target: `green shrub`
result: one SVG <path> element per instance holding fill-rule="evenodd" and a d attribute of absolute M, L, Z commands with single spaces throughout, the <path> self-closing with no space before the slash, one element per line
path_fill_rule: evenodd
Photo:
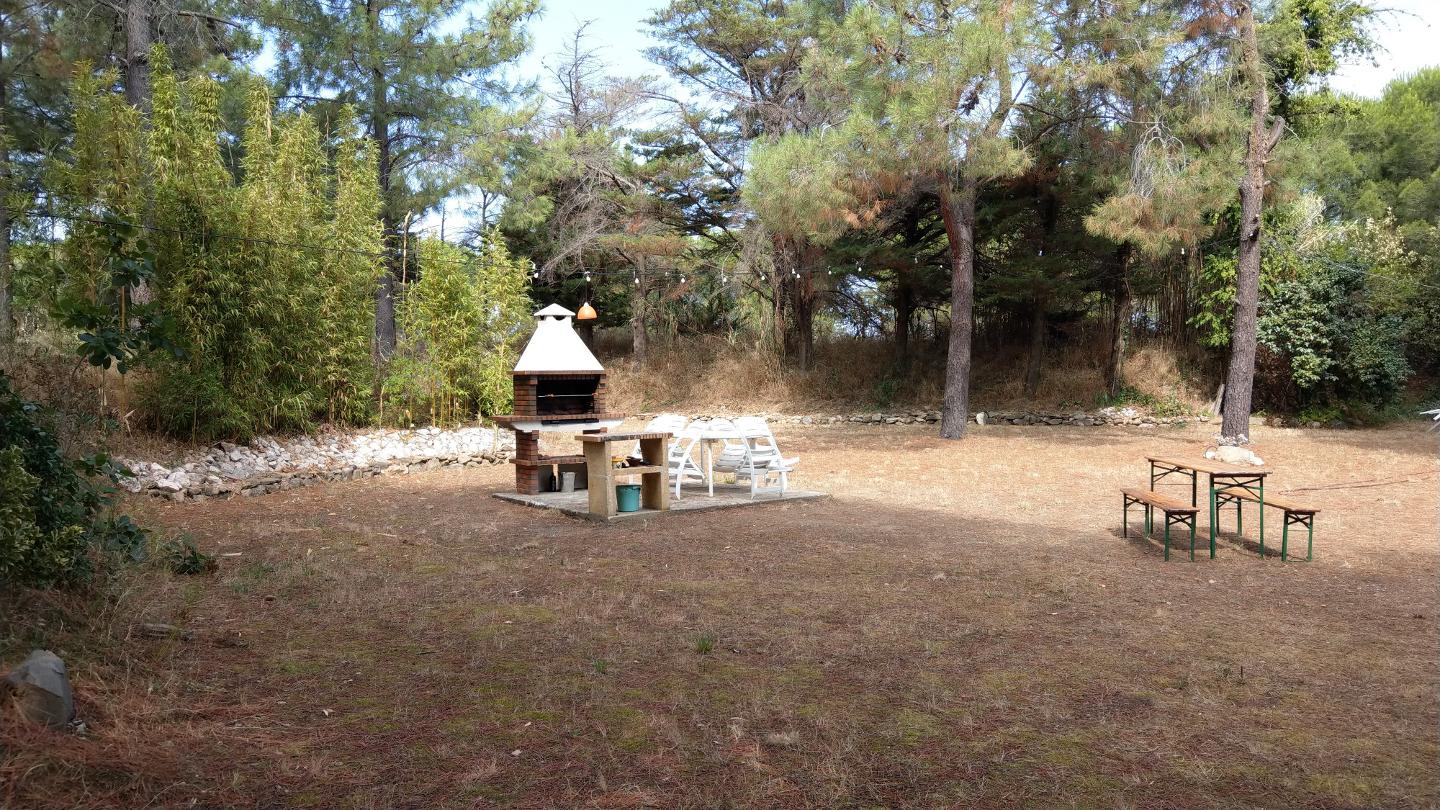
<path fill-rule="evenodd" d="M 900 390 L 902 382 L 897 376 L 888 375 L 876 381 L 872 391 L 872 399 L 877 406 L 884 408 L 893 404 Z"/>
<path fill-rule="evenodd" d="M 63 456 L 52 434 L 39 424 L 39 408 L 19 398 L 6 375 L 0 372 L 0 582 L 39 587 L 83 581 L 92 576 L 94 553 L 113 553 L 136 560 L 144 558 L 145 532 L 125 516 L 109 515 L 111 489 L 93 484 L 87 475 L 113 478 L 122 474 L 102 456 L 72 462 Z"/>
<path fill-rule="evenodd" d="M 158 556 L 172 573 L 184 575 L 198 575 L 215 571 L 218 566 L 214 557 L 200 550 L 189 535 L 182 534 L 161 543 Z"/>

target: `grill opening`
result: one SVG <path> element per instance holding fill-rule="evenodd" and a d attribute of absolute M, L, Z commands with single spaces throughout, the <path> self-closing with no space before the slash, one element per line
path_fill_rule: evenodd
<path fill-rule="evenodd" d="M 542 416 L 576 414 L 587 414 L 593 412 L 595 397 L 599 381 L 595 376 L 590 378 L 566 378 L 552 379 L 542 378 L 537 381 L 536 394 L 536 413 Z"/>

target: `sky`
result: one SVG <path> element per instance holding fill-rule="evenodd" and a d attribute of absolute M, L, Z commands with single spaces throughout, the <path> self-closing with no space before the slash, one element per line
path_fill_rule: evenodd
<path fill-rule="evenodd" d="M 1384 50 L 1376 55 L 1376 65 L 1365 62 L 1347 65 L 1331 80 L 1331 86 L 1337 90 L 1363 96 L 1378 97 L 1392 79 L 1413 73 L 1421 68 L 1440 64 L 1440 53 L 1437 49 L 1436 37 L 1440 37 L 1440 0 L 1383 0 L 1376 4 L 1392 11 L 1383 15 L 1375 33 L 1377 40 Z"/>
<path fill-rule="evenodd" d="M 579 23 L 591 20 L 589 43 L 598 49 L 616 75 L 661 74 L 658 68 L 646 60 L 643 50 L 654 43 L 643 33 L 643 21 L 664 3 L 632 0 L 543 0 L 542 16 L 531 24 L 534 48 L 516 68 L 519 75 L 538 76 L 566 43 Z M 1436 43 L 1440 33 L 1440 0 L 1378 0 L 1377 5 L 1393 10 L 1384 15 L 1375 33 L 1383 50 L 1376 55 L 1377 65 L 1366 61 L 1346 65 L 1330 82 L 1335 89 L 1363 96 L 1379 97 L 1388 81 L 1427 66 L 1440 64 L 1440 50 Z"/>
<path fill-rule="evenodd" d="M 542 0 L 542 8 L 540 18 L 531 22 L 532 49 L 517 66 L 517 74 L 523 76 L 549 76 L 546 67 L 555 63 L 557 53 L 566 47 L 577 26 L 587 21 L 591 22 L 587 35 L 587 42 L 611 67 L 611 72 L 618 76 L 659 75 L 663 72 L 646 59 L 643 51 L 656 43 L 643 33 L 645 21 L 662 3 L 637 0 Z"/>

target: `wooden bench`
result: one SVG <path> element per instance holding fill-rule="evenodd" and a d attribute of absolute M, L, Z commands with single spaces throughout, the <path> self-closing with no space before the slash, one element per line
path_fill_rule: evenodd
<path fill-rule="evenodd" d="M 1123 518 L 1124 536 L 1128 539 L 1128 510 L 1132 505 L 1139 504 L 1144 506 L 1147 538 L 1153 530 L 1153 510 L 1158 508 L 1164 512 L 1165 518 L 1164 543 L 1164 559 L 1168 561 L 1170 548 L 1170 530 L 1172 525 L 1178 524 L 1189 528 L 1190 536 L 1190 558 L 1194 561 L 1195 526 L 1197 507 L 1178 499 L 1161 494 L 1151 490 L 1127 487 L 1122 489 L 1124 514 Z"/>
<path fill-rule="evenodd" d="M 1267 494 L 1264 498 L 1263 505 L 1280 509 L 1284 514 L 1281 556 L 1282 561 L 1288 560 L 1288 529 L 1290 525 L 1304 526 L 1307 530 L 1307 562 L 1313 559 L 1313 518 L 1321 510 Z M 1222 506 L 1233 502 L 1236 507 L 1236 533 L 1240 534 L 1242 530 L 1242 502 L 1248 501 L 1259 504 L 1260 500 L 1254 492 L 1248 489 L 1237 487 L 1216 490 L 1216 516 Z M 1260 555 L 1264 557 L 1264 539 L 1262 530 L 1259 549 Z"/>

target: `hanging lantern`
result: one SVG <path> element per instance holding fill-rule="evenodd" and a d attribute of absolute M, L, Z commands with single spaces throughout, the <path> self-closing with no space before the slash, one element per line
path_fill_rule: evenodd
<path fill-rule="evenodd" d="M 574 319 L 578 321 L 592 320 L 597 318 L 597 312 L 587 300 L 579 309 Z"/>

